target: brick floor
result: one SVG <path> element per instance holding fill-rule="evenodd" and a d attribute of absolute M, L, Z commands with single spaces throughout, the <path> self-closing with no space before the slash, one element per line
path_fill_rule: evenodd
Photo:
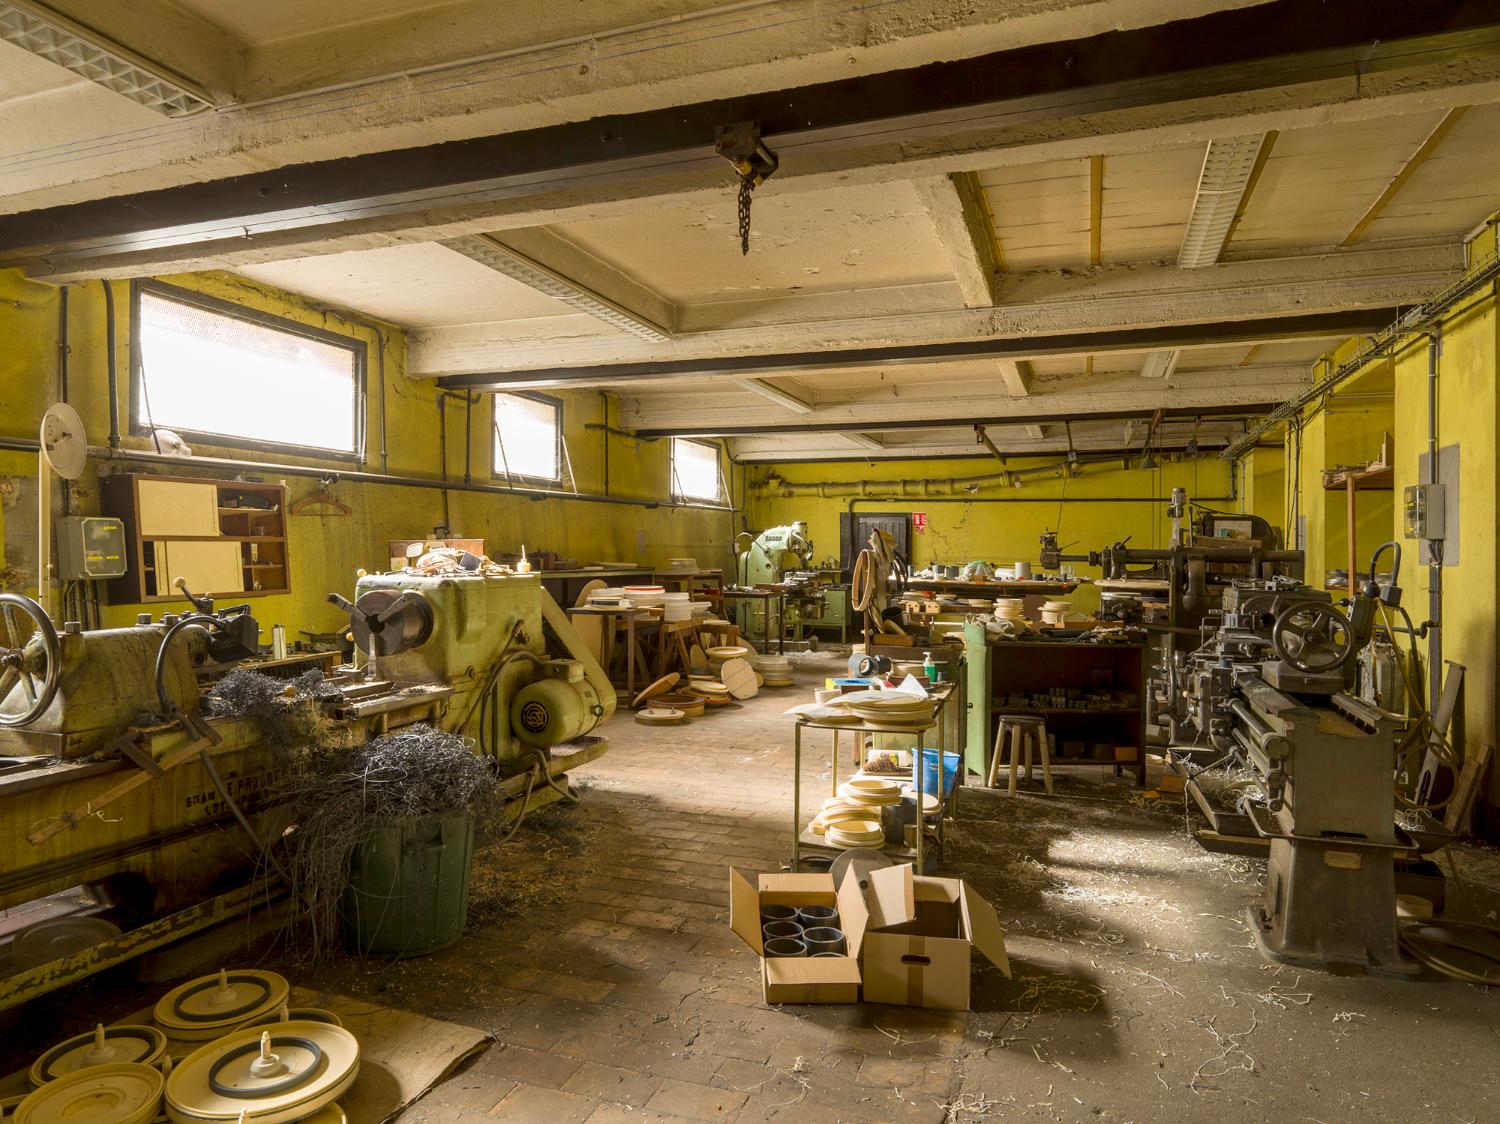
<path fill-rule="evenodd" d="M 1059 777 L 1056 798 L 965 790 L 943 872 L 966 878 L 994 903 L 1008 929 L 1014 980 L 975 959 L 972 1012 L 932 1012 L 900 1007 L 766 1007 L 760 1000 L 756 959 L 727 929 L 727 865 L 753 872 L 779 869 L 789 855 L 790 725 L 782 713 L 840 661 L 798 657 L 800 689 L 773 692 L 669 730 L 640 727 L 626 713 L 608 725 L 611 753 L 578 775 L 586 794 L 578 807 L 540 812 L 505 846 L 482 854 L 470 929 L 452 949 L 400 964 L 341 962 L 301 981 L 479 1027 L 494 1035 L 495 1045 L 401 1116 L 402 1124 L 481 1120 L 622 1122 L 697 1121 L 923 1122 L 1018 1118 L 1050 1121 L 1469 1120 L 1494 1118 L 1484 1092 L 1497 1037 L 1494 998 L 1456 985 L 1351 979 L 1274 967 L 1254 952 L 1242 917 L 1258 893 L 1258 863 L 1206 854 L 1186 834 L 1180 805 L 1153 805 L 1097 770 Z M 809 755 L 804 795 L 830 785 L 827 757 Z"/>

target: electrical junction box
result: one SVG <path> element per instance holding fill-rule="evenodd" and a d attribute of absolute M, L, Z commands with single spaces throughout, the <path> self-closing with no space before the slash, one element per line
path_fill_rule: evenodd
<path fill-rule="evenodd" d="M 1442 484 L 1418 484 L 1405 487 L 1403 500 L 1405 534 L 1407 538 L 1423 539 L 1442 539 L 1444 535 L 1445 490 Z"/>
<path fill-rule="evenodd" d="M 105 517 L 75 517 L 60 518 L 57 525 L 57 567 L 59 580 L 66 581 L 107 579 L 123 576 L 127 569 L 124 525 L 120 519 Z"/>

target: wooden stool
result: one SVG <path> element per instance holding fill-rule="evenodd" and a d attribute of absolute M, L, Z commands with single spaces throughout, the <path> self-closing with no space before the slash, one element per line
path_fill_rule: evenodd
<path fill-rule="evenodd" d="M 1013 794 L 1017 791 L 1018 769 L 1024 747 L 1026 775 L 1028 783 L 1032 780 L 1034 754 L 1040 757 L 1046 794 L 1052 795 L 1053 791 L 1048 742 L 1044 719 L 1039 717 L 1007 715 L 1000 717 L 987 782 L 992 788 L 997 786 L 1003 751 L 1008 739 L 1010 750 L 1008 763 L 1009 773 L 1008 793 Z"/>

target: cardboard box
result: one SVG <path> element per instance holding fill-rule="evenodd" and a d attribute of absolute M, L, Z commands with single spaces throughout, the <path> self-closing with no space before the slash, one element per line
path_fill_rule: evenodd
<path fill-rule="evenodd" d="M 1004 944 L 1004 933 L 992 906 L 958 879 L 916 876 L 910 863 L 870 872 L 864 889 L 852 872 L 836 888 L 829 874 L 761 874 L 756 885 L 731 867 L 731 929 L 760 956 L 764 999 L 768 1003 L 850 1003 L 863 1001 L 956 1010 L 969 1009 L 972 950 L 976 949 L 1009 977 L 1011 972 Z M 837 905 L 849 953 L 843 958 L 764 958 L 760 907 L 770 905 Z"/>
<path fill-rule="evenodd" d="M 992 906 L 958 879 L 916 876 L 910 863 L 870 872 L 866 898 L 869 915 L 861 943 L 862 989 L 864 1001 L 963 1011 L 970 1006 L 971 951 L 976 949 L 1009 978 L 1011 974 L 1001 926 Z"/>
<path fill-rule="evenodd" d="M 856 879 L 847 877 L 837 892 L 830 873 L 761 874 L 755 886 L 731 867 L 730 928 L 760 956 L 764 1001 L 769 1004 L 794 1003 L 840 1004 L 856 1003 L 859 998 L 860 977 L 858 954 L 868 912 Z M 765 958 L 760 911 L 763 905 L 811 906 L 818 905 L 837 906 L 848 952 L 842 957 L 792 958 Z"/>

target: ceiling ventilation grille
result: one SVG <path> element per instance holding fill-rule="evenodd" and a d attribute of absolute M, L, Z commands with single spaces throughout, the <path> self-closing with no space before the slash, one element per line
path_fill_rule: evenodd
<path fill-rule="evenodd" d="M 1179 254 L 1178 265 L 1183 268 L 1201 268 L 1215 264 L 1219 259 L 1235 217 L 1242 203 L 1265 138 L 1262 133 L 1215 139 L 1210 143 L 1205 158 L 1192 210 Z"/>
<path fill-rule="evenodd" d="M 18 0 L 0 0 L 0 38 L 168 117 L 185 117 L 215 108 L 215 102 L 206 91 L 50 10 Z"/>
<path fill-rule="evenodd" d="M 671 339 L 670 333 L 528 257 L 483 235 L 473 235 L 442 242 L 444 246 L 539 292 L 644 340 L 658 342 Z"/>

